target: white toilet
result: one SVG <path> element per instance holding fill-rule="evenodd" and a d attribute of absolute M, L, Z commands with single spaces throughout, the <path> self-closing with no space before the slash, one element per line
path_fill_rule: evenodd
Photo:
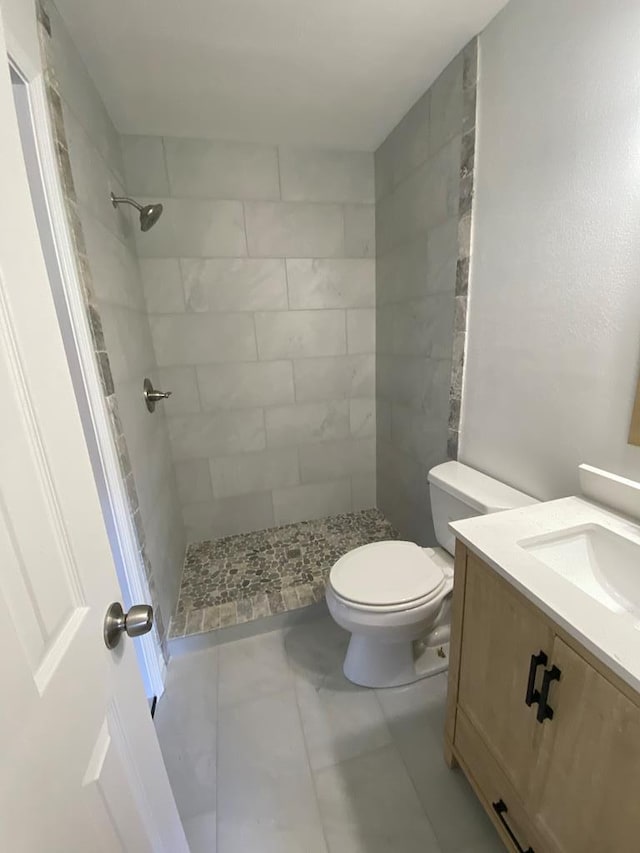
<path fill-rule="evenodd" d="M 451 461 L 434 467 L 429 473 L 431 508 L 436 538 L 441 547 L 423 548 L 411 542 L 394 540 L 373 543 L 351 550 L 337 561 L 331 570 L 326 591 L 326 602 L 335 621 L 352 634 L 343 667 L 346 678 L 359 685 L 376 688 L 398 686 L 444 671 L 448 666 L 451 591 L 453 587 L 453 556 L 455 539 L 448 522 L 479 515 L 525 506 L 537 502 L 532 498 L 459 462 Z"/>

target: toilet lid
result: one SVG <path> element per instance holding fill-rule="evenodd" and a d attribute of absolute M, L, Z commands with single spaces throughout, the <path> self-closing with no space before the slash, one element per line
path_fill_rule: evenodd
<path fill-rule="evenodd" d="M 442 569 L 430 558 L 423 548 L 411 542 L 393 540 L 369 544 L 352 550 L 338 560 L 330 572 L 330 584 L 340 597 L 359 604 L 375 606 L 401 605 L 425 598 L 439 591 L 445 580 Z"/>

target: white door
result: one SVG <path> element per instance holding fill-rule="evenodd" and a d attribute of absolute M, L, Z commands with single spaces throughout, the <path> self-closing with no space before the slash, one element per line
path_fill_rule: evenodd
<path fill-rule="evenodd" d="M 102 637 L 104 613 L 120 593 L 41 252 L 22 155 L 11 88 L 4 33 L 0 24 L 0 850 L 24 853 L 77 853 L 112 851 L 185 853 L 188 849 L 169 784 L 137 668 L 132 640 L 126 637 L 114 651 L 107 650 Z"/>

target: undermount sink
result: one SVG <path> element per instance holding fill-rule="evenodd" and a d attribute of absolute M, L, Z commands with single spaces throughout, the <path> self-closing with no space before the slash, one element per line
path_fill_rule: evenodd
<path fill-rule="evenodd" d="M 619 613 L 627 613 L 640 621 L 640 543 L 624 537 L 598 524 L 587 524 L 519 541 L 518 545 L 548 567 L 612 611 Z"/>

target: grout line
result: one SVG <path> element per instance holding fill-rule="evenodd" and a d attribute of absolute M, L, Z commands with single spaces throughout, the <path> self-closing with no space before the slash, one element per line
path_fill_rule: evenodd
<path fill-rule="evenodd" d="M 196 414 L 204 413 L 205 411 L 202 402 L 202 394 L 200 386 L 200 382 L 198 374 L 198 367 L 204 366 L 206 365 L 190 365 L 193 369 L 195 377 L 196 393 L 197 393 L 199 409 Z M 191 413 L 185 413 L 188 414 L 193 414 Z"/>
<path fill-rule="evenodd" d="M 437 148 L 433 150 L 429 149 L 428 153 L 424 160 L 412 167 L 410 171 L 397 183 L 393 183 L 392 188 L 386 193 L 375 200 L 375 205 L 382 201 L 386 200 L 390 197 L 404 184 L 410 179 L 422 168 L 432 160 L 448 146 L 452 144 L 458 136 L 463 136 L 462 130 L 456 132 L 453 136 L 444 142 Z"/>
<path fill-rule="evenodd" d="M 85 125 L 84 121 L 71 105 L 61 92 L 57 92 L 61 102 L 78 126 L 88 142 L 88 146 L 95 152 L 102 161 L 110 174 L 124 191 L 127 192 L 126 181 L 126 177 L 124 173 L 124 161 L 122 175 L 119 174 L 106 156 L 102 152 L 93 134 Z M 54 142 L 58 142 L 65 147 L 71 158 L 68 127 L 64 120 L 64 112 L 63 110 L 62 120 L 62 124 L 64 131 L 64 139 L 59 139 L 54 136 Z M 115 128 L 100 98 L 100 104 L 111 125 L 117 137 L 118 150 L 123 160 L 122 139 L 122 135 Z"/>
<path fill-rule="evenodd" d="M 437 842 L 440 846 L 440 838 L 436 832 L 425 806 L 423 805 L 422 798 L 409 767 L 405 759 L 399 744 L 389 724 L 389 719 L 386 714 L 378 695 L 379 688 L 373 688 L 375 698 L 390 735 L 391 740 L 389 745 L 393 746 L 400 760 L 412 787 L 422 811 Z"/>
<path fill-rule="evenodd" d="M 347 204 L 345 203 L 342 207 L 343 231 L 343 257 L 346 259 L 351 257 L 347 251 L 347 215 L 346 217 Z"/>
<path fill-rule="evenodd" d="M 248 236 L 246 220 L 246 213 L 245 202 L 243 199 L 241 202 L 243 218 L 243 227 L 245 244 L 246 254 L 247 259 L 250 257 L 248 240 Z"/>
<path fill-rule="evenodd" d="M 266 406 L 261 407 L 262 417 L 262 422 L 265 447 L 260 451 L 253 451 L 256 452 L 263 453 L 270 449 L 268 443 L 267 429 L 266 416 Z M 273 501 L 272 503 L 272 511 L 273 509 Z M 245 454 L 248 451 L 244 451 Z"/>
<path fill-rule="evenodd" d="M 292 358 L 290 361 L 292 374 L 293 392 L 293 399 L 292 404 L 294 405 L 299 402 L 301 402 L 298 397 L 297 381 L 296 376 L 296 359 Z"/>
<path fill-rule="evenodd" d="M 351 355 L 349 348 L 348 318 L 348 311 L 351 309 L 344 309 L 345 338 L 345 351 L 343 357 Z"/>
<path fill-rule="evenodd" d="M 172 188 L 170 178 L 169 176 L 168 161 L 166 150 L 166 145 L 165 136 L 160 137 L 163 155 L 164 175 L 166 179 L 169 197 L 173 198 L 172 193 Z"/>
<path fill-rule="evenodd" d="M 246 363 L 254 363 L 267 361 L 261 357 L 260 351 L 258 345 L 257 329 L 256 318 L 256 313 L 257 312 L 253 311 L 248 313 L 252 314 L 251 315 L 255 350 L 255 359 L 254 359 Z M 228 362 L 232 364 L 236 362 Z"/>
<path fill-rule="evenodd" d="M 282 184 L 281 175 L 280 152 L 280 146 L 275 146 L 276 154 L 276 161 L 278 176 L 278 188 L 279 194 L 278 201 L 281 202 L 282 200 Z"/>
<path fill-rule="evenodd" d="M 330 851 L 329 840 L 327 836 L 319 799 L 315 772 L 312 766 L 302 714 L 300 708 L 298 696 L 298 691 L 296 675 L 294 670 L 293 675 L 293 693 L 301 731 L 308 769 L 312 784 L 317 812 L 320 825 L 327 851 Z"/>
<path fill-rule="evenodd" d="M 272 251 L 267 253 L 253 254 L 247 256 L 236 253 L 203 254 L 197 255 L 184 253 L 179 256 L 187 260 L 226 260 L 230 261 L 241 260 L 294 260 L 298 259 L 309 260 L 338 261 L 369 260 L 376 259 L 371 257 L 345 257 L 340 255 L 314 252 L 279 254 Z M 176 258 L 176 253 L 172 254 L 157 254 L 139 255 L 142 260 L 171 260 Z M 200 201 L 207 200 L 196 197 L 187 197 L 184 201 Z M 417 235 L 411 236 L 410 240 L 418 239 L 426 229 L 422 229 Z M 108 227 L 96 215 L 92 214 L 96 220 L 109 231 Z M 161 200 L 170 202 L 178 199 L 163 196 Z M 144 201 L 153 200 L 152 196 L 139 196 Z M 447 219 L 436 222 L 432 228 L 444 223 Z M 80 206 L 87 206 L 80 200 L 74 202 Z"/>
<path fill-rule="evenodd" d="M 291 305 L 290 292 L 290 288 L 288 268 L 288 258 L 283 258 L 284 266 L 285 278 L 285 282 L 287 297 L 287 312 L 294 310 Z"/>
<path fill-rule="evenodd" d="M 208 195 L 202 195 L 178 193 L 174 194 L 146 193 L 140 193 L 140 198 L 147 200 L 159 199 L 171 201 L 182 201 L 231 204 L 246 204 L 283 205 L 333 208 L 338 210 L 344 206 L 370 206 L 374 204 L 370 201 L 364 200 L 346 202 L 341 200 L 332 201 L 306 200 L 282 200 L 248 196 L 244 197 L 217 196 L 212 194 Z M 118 179 L 118 184 L 125 185 Z M 334 254 L 327 257 L 336 257 Z"/>

